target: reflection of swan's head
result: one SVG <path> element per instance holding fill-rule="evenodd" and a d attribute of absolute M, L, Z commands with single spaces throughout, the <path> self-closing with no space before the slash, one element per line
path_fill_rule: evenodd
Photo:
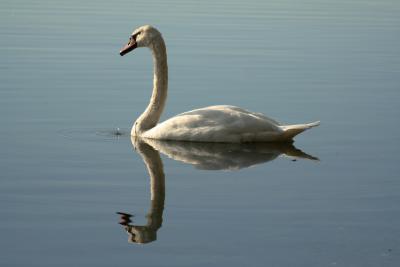
<path fill-rule="evenodd" d="M 130 36 L 128 44 L 123 47 L 120 52 L 121 57 L 122 56 L 128 53 L 134 49 L 138 47 L 150 47 L 155 43 L 159 42 L 161 38 L 161 34 L 158 30 L 153 27 L 149 25 L 145 25 L 140 27 L 133 31 L 132 35 Z"/>
<path fill-rule="evenodd" d="M 156 240 L 157 238 L 157 230 L 159 229 L 154 229 L 144 226 L 126 226 L 125 228 L 129 236 L 128 238 L 128 242 L 132 243 L 143 244 L 149 243 Z"/>

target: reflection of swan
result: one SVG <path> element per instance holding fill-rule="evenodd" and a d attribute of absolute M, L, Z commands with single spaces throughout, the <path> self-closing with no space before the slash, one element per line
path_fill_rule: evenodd
<path fill-rule="evenodd" d="M 131 242 L 144 244 L 156 240 L 158 230 L 162 224 L 162 216 L 164 207 L 165 193 L 165 177 L 162 162 L 158 152 L 154 150 L 151 146 L 143 142 L 135 143 L 135 147 L 145 163 L 150 177 L 151 197 L 151 207 L 149 212 L 147 215 L 147 224 L 143 226 L 134 225 L 130 224 L 132 215 L 128 214 L 129 213 L 118 212 L 121 216 L 121 220 L 120 224 L 122 224 L 129 235 L 129 241 Z"/>
<path fill-rule="evenodd" d="M 123 225 L 129 236 L 129 241 L 142 244 L 151 242 L 157 240 L 157 230 L 161 228 L 165 197 L 165 176 L 161 159 L 157 150 L 176 160 L 191 164 L 200 169 L 216 170 L 227 169 L 239 169 L 266 162 L 273 160 L 282 154 L 295 158 L 304 158 L 314 160 L 319 160 L 295 148 L 292 144 L 286 143 L 268 143 L 246 144 L 208 143 L 171 141 L 164 141 L 131 137 L 132 144 L 137 152 L 141 155 L 146 166 L 150 177 L 151 199 L 151 207 L 147 217 L 147 224 L 142 226 L 132 224 L 132 215 L 124 212 L 117 212 L 121 217 L 120 225 Z"/>
<path fill-rule="evenodd" d="M 250 143 L 246 144 L 212 143 L 187 142 L 177 141 L 163 141 L 151 139 L 146 139 L 133 137 L 131 138 L 133 146 L 140 146 L 141 143 L 145 142 L 169 157 L 175 160 L 194 165 L 197 169 L 216 170 L 221 170 L 225 169 L 234 170 L 248 167 L 254 165 L 263 163 L 274 160 L 280 155 L 284 155 L 295 159 L 300 158 L 314 160 L 319 159 L 307 154 L 296 148 L 291 143 Z"/>
<path fill-rule="evenodd" d="M 306 124 L 288 125 L 281 125 L 276 121 L 258 113 L 254 113 L 237 107 L 224 105 L 208 107 L 194 110 L 180 114 L 157 125 L 164 107 L 167 96 L 168 78 L 168 72 L 166 48 L 163 38 L 157 29 L 147 25 L 136 29 L 132 34 L 127 45 L 120 52 L 121 56 L 131 51 L 137 47 L 147 47 L 152 51 L 154 64 L 154 87 L 150 102 L 147 108 L 136 121 L 131 130 L 131 135 L 154 139 L 206 142 L 220 142 L 231 143 L 254 142 L 279 141 L 291 141 L 293 137 L 307 129 L 319 125 L 319 122 Z"/>

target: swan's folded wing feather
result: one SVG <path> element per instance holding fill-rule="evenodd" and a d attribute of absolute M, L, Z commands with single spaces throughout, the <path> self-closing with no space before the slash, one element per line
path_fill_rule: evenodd
<path fill-rule="evenodd" d="M 211 106 L 205 108 L 197 109 L 180 114 L 167 120 L 146 132 L 144 137 L 157 139 L 172 140 L 200 141 L 217 142 L 241 142 L 243 138 L 251 140 L 255 134 L 272 134 L 281 133 L 282 129 L 279 127 L 279 123 L 261 114 L 252 112 L 233 106 Z"/>

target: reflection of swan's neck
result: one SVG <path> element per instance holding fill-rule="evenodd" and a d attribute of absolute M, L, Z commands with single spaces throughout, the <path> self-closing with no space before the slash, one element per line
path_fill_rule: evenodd
<path fill-rule="evenodd" d="M 153 162 L 149 163 L 148 161 L 145 161 L 150 175 L 151 202 L 151 207 L 149 212 L 147 215 L 149 221 L 147 225 L 155 229 L 156 230 L 161 227 L 162 221 L 162 215 L 164 207 L 165 195 L 165 175 L 164 175 L 162 162 L 158 152 L 154 151 L 156 153 L 152 158 Z"/>
<path fill-rule="evenodd" d="M 144 132 L 154 127 L 158 122 L 163 111 L 165 104 L 167 96 L 168 82 L 168 71 L 167 60 L 166 47 L 163 39 L 160 35 L 159 38 L 155 39 L 149 47 L 152 53 L 153 59 L 154 68 L 153 89 L 152 95 L 149 104 L 144 112 L 140 116 L 136 121 L 131 131 L 131 135 L 136 136 L 140 136 Z"/>
<path fill-rule="evenodd" d="M 164 207 L 165 195 L 165 175 L 163 169 L 163 165 L 159 153 L 147 144 L 143 142 L 136 143 L 136 147 L 138 151 L 142 157 L 147 168 L 150 178 L 151 200 L 151 207 L 149 212 L 147 215 L 148 220 L 147 225 L 150 229 L 157 230 L 161 227 L 162 221 L 162 215 Z"/>

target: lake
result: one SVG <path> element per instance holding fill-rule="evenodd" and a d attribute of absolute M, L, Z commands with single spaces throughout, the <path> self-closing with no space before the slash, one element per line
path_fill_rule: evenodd
<path fill-rule="evenodd" d="M 0 183 L 0 266 L 398 266 L 400 262 L 400 129 L 400 2 L 395 0 L 369 1 L 282 0 L 216 1 L 116 1 L 2 0 L 0 4 Z M 263 113 L 283 123 L 292 124 L 321 120 L 321 125 L 296 137 L 294 146 L 267 144 L 260 145 L 186 144 L 170 142 L 143 143 L 129 137 L 130 127 L 148 104 L 153 79 L 151 55 L 147 49 L 139 49 L 121 58 L 118 53 L 134 29 L 145 24 L 152 24 L 161 31 L 167 44 L 169 67 L 169 96 L 162 120 L 191 109 L 218 104 L 230 104 Z"/>

